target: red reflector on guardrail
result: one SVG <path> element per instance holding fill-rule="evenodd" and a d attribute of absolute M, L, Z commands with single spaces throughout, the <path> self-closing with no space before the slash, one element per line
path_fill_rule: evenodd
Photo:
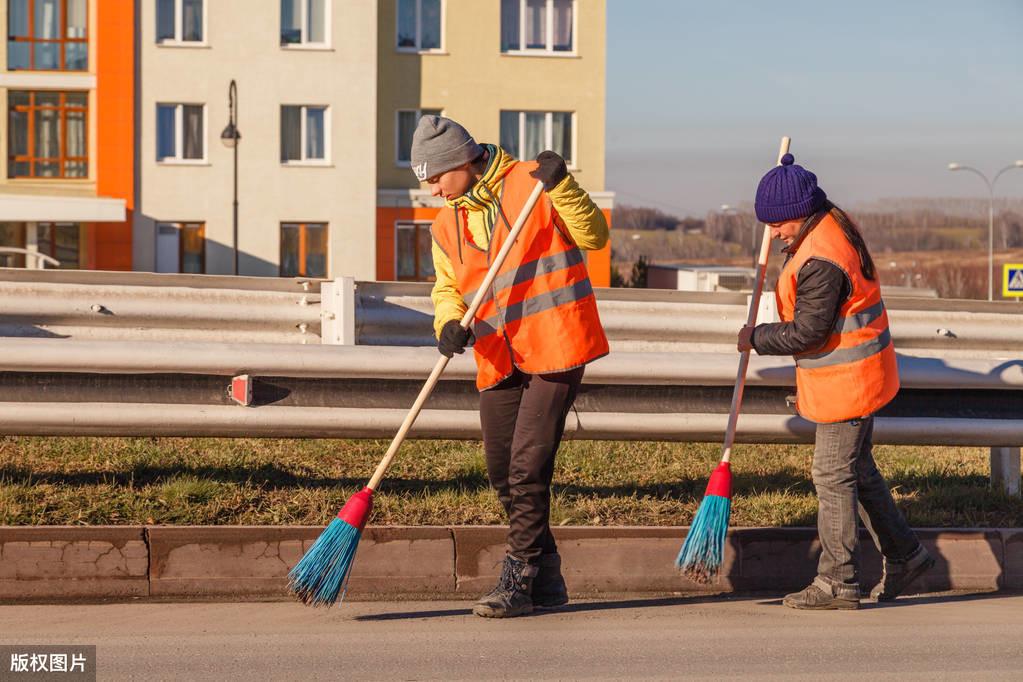
<path fill-rule="evenodd" d="M 253 380 L 251 376 L 246 374 L 233 377 L 228 392 L 229 396 L 238 404 L 244 406 L 250 406 L 252 402 L 252 388 Z"/>

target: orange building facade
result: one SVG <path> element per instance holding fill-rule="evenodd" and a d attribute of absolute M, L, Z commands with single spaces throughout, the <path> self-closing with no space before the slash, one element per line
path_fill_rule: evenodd
<path fill-rule="evenodd" d="M 0 106 L 6 126 L 0 164 L 0 264 L 14 267 L 131 270 L 131 218 L 135 189 L 134 138 L 134 3 L 91 0 L 4 0 L 1 20 L 8 43 L 0 60 Z"/>

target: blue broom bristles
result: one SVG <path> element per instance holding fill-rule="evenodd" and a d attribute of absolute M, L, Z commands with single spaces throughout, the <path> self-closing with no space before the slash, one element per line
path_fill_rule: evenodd
<path fill-rule="evenodd" d="M 676 560 L 676 565 L 687 577 L 696 582 L 705 583 L 710 582 L 717 574 L 722 562 L 726 534 L 729 523 L 731 507 L 731 498 L 715 495 L 706 495 L 703 500 L 692 522 L 685 541 Z"/>
<path fill-rule="evenodd" d="M 361 536 L 361 531 L 347 522 L 339 518 L 334 518 L 308 551 L 289 573 L 289 587 L 305 604 L 315 606 L 332 605 L 338 601 L 339 596 L 343 597 L 354 558 Z"/>

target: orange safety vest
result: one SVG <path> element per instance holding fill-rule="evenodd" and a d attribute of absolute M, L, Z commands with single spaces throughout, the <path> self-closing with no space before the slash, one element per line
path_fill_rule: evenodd
<path fill-rule="evenodd" d="M 891 401 L 899 390 L 897 363 L 889 329 L 888 318 L 877 280 L 868 280 L 862 273 L 858 253 L 845 236 L 838 222 L 829 213 L 809 233 L 783 268 L 778 281 L 776 296 L 780 318 L 787 323 L 794 318 L 798 272 L 811 257 L 825 260 L 843 269 L 851 284 L 852 293 L 842 306 L 831 334 L 823 346 L 811 352 L 796 355 L 797 410 L 802 416 L 816 423 L 830 423 L 870 416 Z"/>
<path fill-rule="evenodd" d="M 545 192 L 541 195 L 488 291 L 478 292 L 494 255 L 499 251 L 537 181 L 528 174 L 538 166 L 535 162 L 518 162 L 505 174 L 499 196 L 499 214 L 494 224 L 487 250 L 474 245 L 463 209 L 443 210 L 431 226 L 432 237 L 451 261 L 458 286 L 468 304 L 478 294 L 486 297 L 473 319 L 474 351 L 478 369 L 477 386 L 480 391 L 493 387 L 518 369 L 529 374 L 555 373 L 577 368 L 610 352 L 582 253 L 560 225 L 558 216 Z"/>

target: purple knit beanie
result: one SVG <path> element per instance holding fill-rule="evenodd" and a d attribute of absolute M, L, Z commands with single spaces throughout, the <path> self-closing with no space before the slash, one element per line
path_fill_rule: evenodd
<path fill-rule="evenodd" d="M 758 220 L 764 223 L 775 223 L 807 217 L 815 213 L 826 203 L 827 195 L 817 184 L 817 178 L 815 174 L 794 163 L 794 155 L 786 153 L 782 158 L 780 165 L 767 172 L 761 180 L 757 189 L 755 201 L 755 211 Z"/>

